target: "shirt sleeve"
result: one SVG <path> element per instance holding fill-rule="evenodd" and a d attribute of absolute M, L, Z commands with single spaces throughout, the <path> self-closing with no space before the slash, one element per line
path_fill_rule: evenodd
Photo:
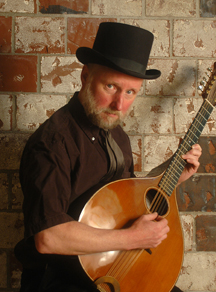
<path fill-rule="evenodd" d="M 63 139 L 55 139 L 56 137 L 50 143 L 42 141 L 34 145 L 27 147 L 23 154 L 20 170 L 20 175 L 21 183 L 24 195 L 24 199 L 23 208 L 25 221 L 25 238 L 29 237 L 43 230 L 53 226 L 74 220 L 66 213 L 69 207 L 71 195 L 71 163 L 66 150 Z"/>

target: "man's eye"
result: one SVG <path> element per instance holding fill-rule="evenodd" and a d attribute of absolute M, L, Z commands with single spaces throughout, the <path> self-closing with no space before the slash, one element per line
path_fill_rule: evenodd
<path fill-rule="evenodd" d="M 113 89 L 114 87 L 112 84 L 108 84 L 107 86 L 109 89 Z"/>

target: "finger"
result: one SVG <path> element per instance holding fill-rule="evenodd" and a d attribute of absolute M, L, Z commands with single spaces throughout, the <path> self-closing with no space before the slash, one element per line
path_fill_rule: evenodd
<path fill-rule="evenodd" d="M 158 213 L 156 212 L 152 213 L 149 214 L 145 215 L 144 215 L 146 219 L 148 219 L 150 221 L 156 220 L 158 217 Z"/>

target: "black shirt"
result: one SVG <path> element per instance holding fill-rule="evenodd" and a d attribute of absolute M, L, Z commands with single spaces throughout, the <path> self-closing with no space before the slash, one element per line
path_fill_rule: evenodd
<path fill-rule="evenodd" d="M 68 213 L 70 205 L 79 197 L 84 193 L 91 189 L 97 189 L 106 183 L 102 180 L 108 169 L 108 164 L 107 153 L 104 148 L 99 128 L 90 123 L 78 98 L 78 93 L 76 93 L 69 103 L 60 109 L 49 119 L 36 130 L 30 138 L 27 143 L 22 156 L 20 168 L 20 179 L 24 197 L 24 202 L 23 206 L 25 227 L 25 237 L 27 238 L 32 236 L 40 231 L 53 226 L 59 224 L 74 220 Z M 122 178 L 134 177 L 132 153 L 129 138 L 119 125 L 115 129 L 111 130 L 111 134 L 121 149 L 123 153 L 125 161 L 125 167 Z"/>

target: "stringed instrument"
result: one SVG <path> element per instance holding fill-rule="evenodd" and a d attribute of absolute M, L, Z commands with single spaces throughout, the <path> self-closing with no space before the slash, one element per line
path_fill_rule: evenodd
<path fill-rule="evenodd" d="M 203 95 L 204 100 L 202 105 L 185 136 L 171 160 L 166 170 L 158 176 L 153 177 L 124 179 L 109 183 L 94 194 L 84 207 L 80 215 L 79 222 L 98 228 L 109 229 L 119 229 L 128 227 L 135 220 L 142 215 L 152 213 L 156 211 L 161 216 L 167 219 L 170 230 L 166 239 L 160 245 L 153 249 L 149 249 L 125 251 L 113 251 L 79 256 L 79 260 L 85 272 L 97 286 L 98 290 L 105 292 L 130 292 L 134 291 L 139 292 L 167 292 L 172 289 L 177 279 L 182 265 L 184 249 L 182 231 L 176 199 L 176 194 L 175 187 L 184 168 L 187 163 L 181 157 L 190 150 L 193 144 L 196 144 L 207 121 L 214 107 L 216 99 L 216 63 L 214 63 L 213 69 L 208 81 L 204 80 L 202 82 Z"/>

